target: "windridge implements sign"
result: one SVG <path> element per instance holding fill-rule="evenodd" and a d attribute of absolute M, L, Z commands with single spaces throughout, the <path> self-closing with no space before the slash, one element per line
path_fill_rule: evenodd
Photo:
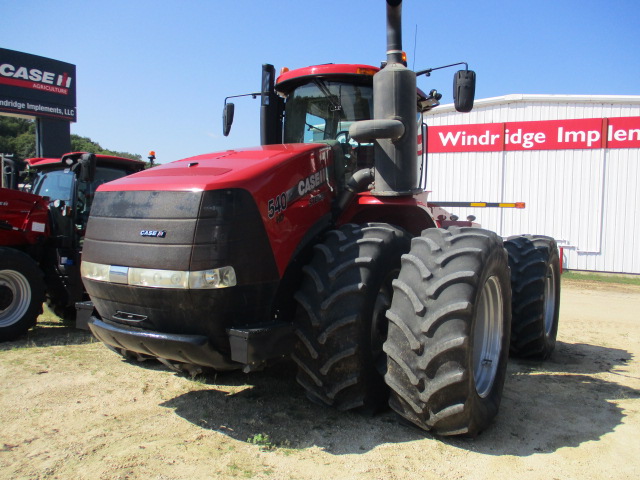
<path fill-rule="evenodd" d="M 76 122 L 76 92 L 75 81 L 76 69 L 75 65 L 47 58 L 0 48 L 0 112 L 38 117 L 49 117 Z"/>
<path fill-rule="evenodd" d="M 621 148 L 640 148 L 640 117 L 618 117 L 614 118 L 601 118 L 519 122 L 439 126 L 432 126 L 428 128 L 429 153 L 496 151 L 514 151 L 539 150 Z"/>

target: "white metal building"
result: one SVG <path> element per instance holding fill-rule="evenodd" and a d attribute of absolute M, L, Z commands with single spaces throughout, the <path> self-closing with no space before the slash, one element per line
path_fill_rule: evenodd
<path fill-rule="evenodd" d="M 440 106 L 427 114 L 426 121 L 429 125 L 429 155 L 426 186 L 432 201 L 526 202 L 526 209 L 484 208 L 449 208 L 461 218 L 473 214 L 483 226 L 505 236 L 524 233 L 544 234 L 554 237 L 564 249 L 563 265 L 568 269 L 640 274 L 640 96 L 521 95 L 499 97 L 477 100 L 471 114 L 456 113 L 452 105 Z"/>

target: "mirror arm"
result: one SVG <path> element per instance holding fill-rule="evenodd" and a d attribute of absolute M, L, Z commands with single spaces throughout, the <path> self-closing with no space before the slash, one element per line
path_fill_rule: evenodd
<path fill-rule="evenodd" d="M 224 105 L 226 105 L 228 100 L 232 98 L 236 98 L 250 96 L 254 99 L 261 95 L 261 92 L 256 92 L 258 93 L 251 93 L 239 95 L 237 95 L 225 97 L 224 101 Z"/>
<path fill-rule="evenodd" d="M 256 93 L 252 93 L 225 97 L 224 101 L 223 110 L 223 134 L 225 137 L 229 135 L 231 127 L 233 122 L 234 110 L 234 103 L 227 103 L 229 99 L 250 96 L 255 99 L 262 93 L 258 92 Z"/>
<path fill-rule="evenodd" d="M 439 67 L 431 68 L 423 70 L 416 72 L 416 76 L 424 75 L 426 76 L 430 76 L 431 72 L 438 70 L 447 68 L 459 65 L 465 65 L 465 70 L 468 70 L 468 66 L 467 62 L 459 62 L 457 63 L 456 63 Z"/>

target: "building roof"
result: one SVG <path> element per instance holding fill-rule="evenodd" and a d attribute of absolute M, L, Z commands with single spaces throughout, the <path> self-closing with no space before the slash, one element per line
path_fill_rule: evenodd
<path fill-rule="evenodd" d="M 577 95 L 555 94 L 510 94 L 507 95 L 482 99 L 476 99 L 474 103 L 474 109 L 514 103 L 544 103 L 573 104 L 615 104 L 640 105 L 640 95 Z M 454 104 L 446 104 L 436 107 L 426 114 L 430 115 L 435 115 L 455 111 Z"/>

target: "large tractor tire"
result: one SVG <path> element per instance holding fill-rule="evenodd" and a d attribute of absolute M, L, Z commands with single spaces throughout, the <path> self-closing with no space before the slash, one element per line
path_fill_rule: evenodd
<path fill-rule="evenodd" d="M 512 299 L 512 316 L 511 355 L 520 357 L 542 359 L 548 358 L 554 350 L 558 328 L 560 296 L 560 265 L 557 245 L 553 237 L 525 235 L 509 237 L 504 245 L 509 254 L 509 264 L 511 269 Z"/>
<path fill-rule="evenodd" d="M 12 340 L 21 335 L 36 324 L 37 317 L 41 314 L 45 293 L 43 275 L 37 264 L 27 255 L 20 251 L 8 248 L 0 248 L 0 341 L 7 341 Z"/>
<path fill-rule="evenodd" d="M 460 435 L 475 436 L 487 427 L 497 414 L 502 395 L 508 358 L 511 320 L 510 278 L 507 257 L 501 238 L 494 233 L 483 229 L 454 227 L 447 230 L 431 229 L 423 231 L 421 236 L 413 239 L 410 252 L 402 257 L 402 267 L 398 279 L 393 282 L 394 289 L 393 302 L 387 314 L 390 321 L 388 335 L 384 348 L 388 358 L 388 370 L 385 377 L 387 385 L 391 388 L 390 406 L 403 417 L 421 428 L 442 435 Z"/>
<path fill-rule="evenodd" d="M 388 224 L 370 223 L 362 225 L 348 224 L 327 233 L 322 242 L 316 245 L 312 260 L 303 269 L 303 280 L 295 298 L 298 303 L 296 319 L 298 340 L 293 357 L 298 366 L 297 380 L 312 401 L 332 406 L 340 410 L 347 410 L 361 407 L 371 413 L 387 407 L 388 391 L 383 378 L 386 362 L 382 347 L 386 337 L 388 324 L 385 314 L 391 303 L 393 281 L 399 273 L 401 255 L 409 251 L 411 238 L 409 234 Z"/>

